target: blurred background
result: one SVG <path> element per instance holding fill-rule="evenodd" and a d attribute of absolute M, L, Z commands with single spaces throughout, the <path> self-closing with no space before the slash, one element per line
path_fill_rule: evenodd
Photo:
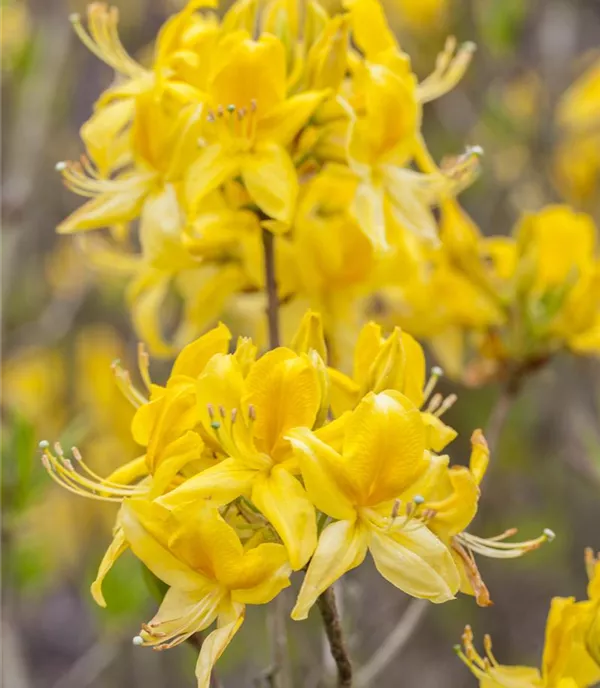
<path fill-rule="evenodd" d="M 136 344 L 123 302 L 123 283 L 99 278 L 76 251 L 71 240 L 55 236 L 54 226 L 79 204 L 79 199 L 63 188 L 54 163 L 81 154 L 78 130 L 113 75 L 78 43 L 67 18 L 70 12 L 86 10 L 83 0 L 2 0 L 2 265 L 3 287 L 2 416 L 2 684 L 12 688 L 193 687 L 194 651 L 187 645 L 161 654 L 132 647 L 131 638 L 156 607 L 139 564 L 132 556 L 123 556 L 106 582 L 108 610 L 96 608 L 87 590 L 109 539 L 114 513 L 105 505 L 74 497 L 53 484 L 42 469 L 36 449 L 40 439 L 60 440 L 65 447 L 77 444 L 96 471 L 104 475 L 137 452 L 128 433 L 132 412 L 117 390 L 109 365 L 116 357 L 132 367 Z M 476 42 L 478 49 L 466 78 L 452 93 L 426 107 L 425 138 L 438 161 L 476 143 L 486 150 L 481 178 L 461 198 L 485 234 L 507 234 L 520 213 L 553 202 L 567 202 L 600 218 L 600 95 L 596 96 L 595 127 L 560 115 L 566 90 L 600 59 L 600 1 L 582 0 L 386 0 L 388 12 L 419 77 L 428 74 L 447 34 Z M 502 663 L 540 664 L 546 613 L 553 595 L 585 597 L 584 546 L 600 547 L 600 367 L 597 362 L 564 357 L 532 378 L 512 410 L 485 483 L 475 532 L 486 537 L 518 524 L 522 538 L 536 537 L 545 526 L 557 532 L 556 542 L 518 561 L 479 561 L 495 605 L 482 611 L 467 597 L 439 607 L 411 608 L 415 631 L 368 685 L 429 688 L 473 686 L 476 681 L 451 651 L 467 622 L 479 638 L 486 631 L 493 635 L 495 653 Z M 410 600 L 379 577 L 369 563 L 346 577 L 339 593 L 351 651 L 359 667 L 393 634 Z M 218 667 L 219 681 L 226 687 L 268 685 L 263 672 L 269 662 L 270 628 L 263 609 L 254 609 Z M 114 0 L 121 12 L 121 38 L 130 52 L 143 57 L 161 22 L 177 5 L 166 0 Z M 324 648 L 316 615 L 305 624 L 287 623 L 295 687 L 319 687 Z M 466 462 L 471 429 L 484 427 L 498 391 L 458 389 L 446 384 L 460 399 L 446 419 L 462 433 L 449 451 L 455 462 Z M 291 609 L 293 590 L 284 601 Z"/>

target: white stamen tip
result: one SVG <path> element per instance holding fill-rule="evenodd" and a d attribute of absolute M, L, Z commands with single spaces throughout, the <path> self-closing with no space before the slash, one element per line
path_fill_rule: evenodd
<path fill-rule="evenodd" d="M 478 156 L 483 156 L 484 152 L 483 148 L 479 145 L 475 145 L 468 148 L 467 151 L 468 154 Z"/>
<path fill-rule="evenodd" d="M 64 161 L 60 161 L 55 164 L 55 170 L 60 172 L 65 170 L 67 167 L 67 163 Z"/>
<path fill-rule="evenodd" d="M 550 542 L 556 538 L 555 532 L 548 528 L 545 528 L 543 532 L 543 533 L 547 538 Z"/>
<path fill-rule="evenodd" d="M 132 642 L 134 646 L 140 646 L 144 644 L 144 641 L 142 637 L 138 635 L 134 637 L 133 636 Z"/>
<path fill-rule="evenodd" d="M 41 440 L 38 445 L 39 449 L 44 450 L 49 448 L 50 447 L 50 443 L 46 440 Z"/>
<path fill-rule="evenodd" d="M 69 21 L 72 23 L 77 23 L 80 21 L 80 17 L 81 18 L 79 13 L 71 13 L 69 16 Z"/>
<path fill-rule="evenodd" d="M 433 366 L 431 370 L 431 373 L 436 376 L 439 377 L 443 376 L 444 373 L 442 368 L 438 366 Z"/>
<path fill-rule="evenodd" d="M 425 498 L 421 495 L 415 495 L 413 499 L 413 501 L 416 505 L 420 505 L 424 503 L 425 502 Z"/>

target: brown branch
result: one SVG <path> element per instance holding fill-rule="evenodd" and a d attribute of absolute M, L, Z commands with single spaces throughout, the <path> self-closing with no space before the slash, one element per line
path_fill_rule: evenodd
<path fill-rule="evenodd" d="M 273 349 L 280 346 L 279 321 L 279 313 L 278 315 L 279 303 L 275 271 L 274 236 L 270 231 L 263 229 L 263 240 L 265 271 L 265 286 L 267 298 L 267 304 L 266 313 L 268 322 L 269 340 L 269 348 Z"/>
<path fill-rule="evenodd" d="M 339 616 L 336 604 L 334 590 L 330 587 L 320 595 L 317 601 L 317 605 L 321 614 L 330 648 L 332 656 L 337 666 L 338 675 L 337 688 L 351 688 L 353 675 L 351 662 L 346 648 Z"/>

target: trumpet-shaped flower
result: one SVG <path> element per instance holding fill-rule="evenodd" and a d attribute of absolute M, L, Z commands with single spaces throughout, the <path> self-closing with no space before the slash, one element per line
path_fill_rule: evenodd
<path fill-rule="evenodd" d="M 296 451 L 307 491 L 316 507 L 335 520 L 322 531 L 292 615 L 296 619 L 304 619 L 318 596 L 346 572 L 359 565 L 369 550 L 380 573 L 397 587 L 414 596 L 440 603 L 452 599 L 459 586 L 458 571 L 446 547 L 422 522 L 411 518 L 409 513 L 399 513 L 396 498 L 426 471 L 428 463 L 425 447 L 425 429 L 418 411 L 408 398 L 395 391 L 369 393 L 352 413 L 334 424 L 343 424 L 340 452 L 323 440 L 339 433 L 330 426 L 316 432 L 301 427 L 287 433 Z"/>
<path fill-rule="evenodd" d="M 286 148 L 306 122 L 324 96 L 324 91 L 310 91 L 286 98 L 286 58 L 283 44 L 274 36 L 265 33 L 256 41 L 242 30 L 226 36 L 217 46 L 207 87 L 207 99 L 203 135 L 206 144 L 188 171 L 186 178 L 186 196 L 193 206 L 228 179 L 240 175 L 252 199 L 264 214 L 286 225 L 291 221 L 298 190 L 296 171 Z"/>
<path fill-rule="evenodd" d="M 297 355 L 292 349 L 281 347 L 268 352 L 256 361 L 245 362 L 236 354 L 218 354 L 212 358 L 197 381 L 197 395 L 200 420 L 213 445 L 228 458 L 215 466 L 202 471 L 162 498 L 161 503 L 171 506 L 193 502 L 199 498 L 210 499 L 218 504 L 226 504 L 240 497 L 249 498 L 254 505 L 271 523 L 286 546 L 293 569 L 302 568 L 314 550 L 316 538 L 316 525 L 314 508 L 301 484 L 293 474 L 299 471 L 286 433 L 296 426 L 313 427 L 321 409 L 323 391 L 317 368 L 308 354 Z"/>
<path fill-rule="evenodd" d="M 488 606 L 491 602 L 489 592 L 482 579 L 475 560 L 474 554 L 500 559 L 520 557 L 554 538 L 554 533 L 547 528 L 538 538 L 522 542 L 510 542 L 505 540 L 516 533 L 516 529 L 510 529 L 496 537 L 484 538 L 470 534 L 467 529 L 477 512 L 480 491 L 479 486 L 486 472 L 489 460 L 489 449 L 481 431 L 476 429 L 471 438 L 472 447 L 469 466 L 448 466 L 449 456 L 432 456 L 428 469 L 416 483 L 400 497 L 404 502 L 409 502 L 419 496 L 420 506 L 416 513 L 449 548 L 461 576 L 461 592 L 474 595 L 479 606 Z"/>
<path fill-rule="evenodd" d="M 168 585 L 169 589 L 157 613 L 149 623 L 143 624 L 141 634 L 134 638 L 134 644 L 148 646 L 158 650 L 170 648 L 184 641 L 195 633 L 204 630 L 216 621 L 216 628 L 203 641 L 196 667 L 197 688 L 208 688 L 212 668 L 243 622 L 246 604 L 266 604 L 289 584 L 290 569 L 284 546 L 272 542 L 245 548 L 233 528 L 227 524 L 214 506 L 203 501 L 171 511 L 155 503 L 142 500 L 128 500 L 122 505 L 121 519 L 126 540 L 135 554 L 154 574 Z"/>
<path fill-rule="evenodd" d="M 484 636 L 485 657 L 481 657 L 473 646 L 473 634 L 468 626 L 463 636 L 463 649 L 457 646 L 457 653 L 478 679 L 482 688 L 587 688 L 600 682 L 600 564 L 591 550 L 586 550 L 586 562 L 590 579 L 587 601 L 577 602 L 573 597 L 565 598 L 559 597 L 553 598 L 547 620 L 541 671 L 536 668 L 500 665 L 492 653 L 492 644 L 489 636 Z"/>

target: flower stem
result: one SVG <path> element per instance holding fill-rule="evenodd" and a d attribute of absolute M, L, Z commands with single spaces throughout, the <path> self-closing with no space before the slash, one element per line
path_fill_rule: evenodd
<path fill-rule="evenodd" d="M 335 598 L 334 590 L 331 586 L 321 594 L 317 601 L 317 605 L 321 614 L 330 648 L 332 656 L 337 666 L 338 675 L 337 688 L 350 688 L 352 685 L 352 665 L 347 651 Z"/>
<path fill-rule="evenodd" d="M 279 319 L 279 303 L 275 273 L 274 237 L 272 233 L 263 228 L 263 241 L 265 272 L 265 287 L 267 299 L 267 307 L 266 311 L 268 324 L 269 340 L 269 348 L 272 349 L 280 346 Z"/>

